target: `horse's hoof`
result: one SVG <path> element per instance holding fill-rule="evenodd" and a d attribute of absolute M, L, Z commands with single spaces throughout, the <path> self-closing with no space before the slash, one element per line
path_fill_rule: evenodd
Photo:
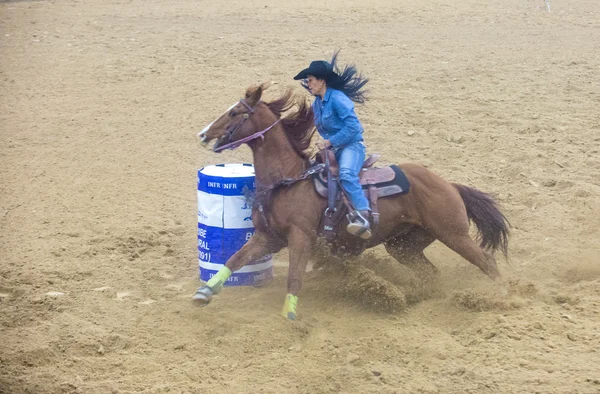
<path fill-rule="evenodd" d="M 202 287 L 198 289 L 194 296 L 192 298 L 193 301 L 199 304 L 204 305 L 209 304 L 211 301 L 213 297 L 213 292 L 211 288 L 207 286 L 202 286 Z"/>
<path fill-rule="evenodd" d="M 296 320 L 296 313 L 292 311 L 287 311 L 286 313 L 285 309 L 283 312 L 282 310 L 281 316 L 287 319 L 288 320 L 292 320 L 292 321 Z"/>

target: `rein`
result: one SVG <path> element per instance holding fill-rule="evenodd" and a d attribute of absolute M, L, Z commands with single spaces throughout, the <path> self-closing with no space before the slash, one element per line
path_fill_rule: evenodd
<path fill-rule="evenodd" d="M 294 178 L 286 178 L 276 182 L 260 192 L 256 194 L 255 198 L 262 195 L 267 193 L 277 188 L 282 187 L 287 187 L 292 185 L 298 182 L 306 179 L 316 173 L 319 173 L 323 171 L 325 167 L 325 163 L 321 163 L 311 167 L 306 170 L 300 175 Z"/>

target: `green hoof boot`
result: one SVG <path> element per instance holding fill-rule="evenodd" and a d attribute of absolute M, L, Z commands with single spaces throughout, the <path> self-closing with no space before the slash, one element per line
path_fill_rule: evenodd
<path fill-rule="evenodd" d="M 282 316 L 287 319 L 290 320 L 296 320 L 296 307 L 297 305 L 298 297 L 291 294 L 287 294 L 282 312 Z"/>

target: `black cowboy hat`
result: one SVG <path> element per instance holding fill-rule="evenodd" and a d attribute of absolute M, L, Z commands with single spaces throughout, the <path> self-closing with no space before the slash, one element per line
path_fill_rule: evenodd
<path fill-rule="evenodd" d="M 308 78 L 308 75 L 312 75 L 320 79 L 327 79 L 334 75 L 333 66 L 329 62 L 322 60 L 317 61 L 312 61 L 309 66 L 309 67 L 303 70 L 294 77 L 294 80 L 299 80 Z"/>

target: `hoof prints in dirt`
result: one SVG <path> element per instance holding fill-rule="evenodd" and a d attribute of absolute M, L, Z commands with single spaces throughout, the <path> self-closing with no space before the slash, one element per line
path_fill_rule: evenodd
<path fill-rule="evenodd" d="M 470 289 L 458 290 L 453 293 L 450 299 L 451 303 L 459 308 L 475 312 L 490 311 L 504 311 L 523 307 L 523 300 L 534 298 L 539 294 L 537 287 L 532 283 L 522 283 L 518 280 L 509 280 L 506 288 L 489 288 L 484 291 Z"/>
<path fill-rule="evenodd" d="M 129 261 L 133 261 L 149 254 L 169 257 L 177 255 L 175 247 L 176 238 L 179 232 L 171 232 L 164 230 L 163 231 L 146 233 L 146 234 L 133 235 L 122 237 L 116 237 L 96 238 L 90 241 L 88 250 L 83 253 L 83 256 L 90 257 L 105 254 L 117 254 L 126 256 Z"/>
<path fill-rule="evenodd" d="M 454 305 L 467 310 L 478 312 L 496 310 L 500 310 L 500 311 L 520 308 L 521 304 L 515 301 L 498 299 L 497 295 L 483 293 L 470 289 L 463 290 L 454 292 L 451 298 L 451 303 Z"/>

